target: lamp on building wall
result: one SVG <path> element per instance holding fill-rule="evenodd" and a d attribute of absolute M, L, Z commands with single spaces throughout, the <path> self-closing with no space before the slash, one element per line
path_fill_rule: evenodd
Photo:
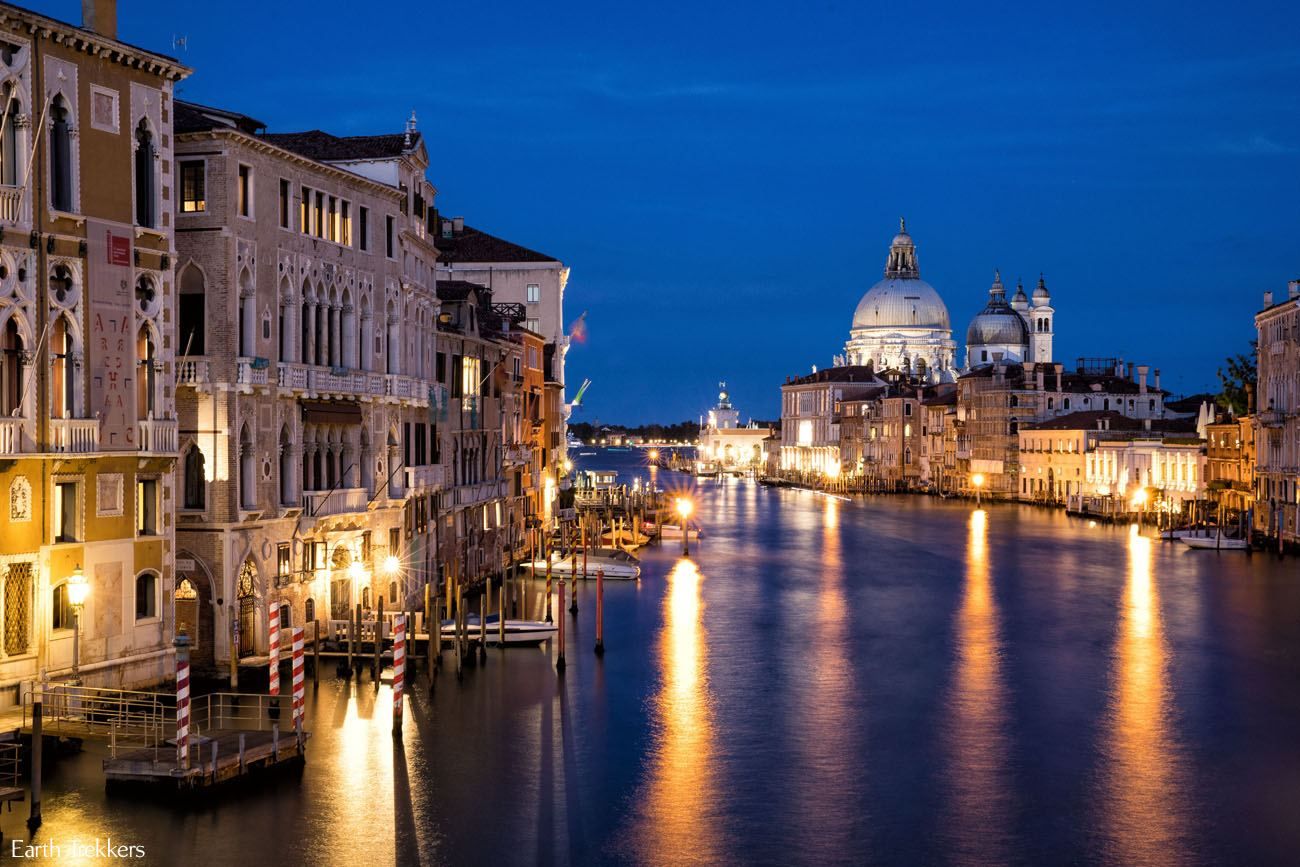
<path fill-rule="evenodd" d="M 89 586 L 79 564 L 67 579 L 66 594 L 73 611 L 73 654 L 72 677 L 74 684 L 80 684 L 79 668 L 80 621 L 82 612 L 89 590 Z"/>
<path fill-rule="evenodd" d="M 977 503 L 977 509 L 980 509 L 981 497 L 981 491 L 986 479 L 982 473 L 977 473 L 972 476 L 971 481 L 976 491 Z"/>

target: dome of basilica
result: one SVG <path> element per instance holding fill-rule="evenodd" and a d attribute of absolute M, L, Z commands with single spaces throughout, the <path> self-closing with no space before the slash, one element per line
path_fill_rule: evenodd
<path fill-rule="evenodd" d="M 995 346 L 1021 346 L 1027 348 L 1030 341 L 1030 334 L 1024 319 L 1005 299 L 1005 292 L 999 276 L 995 276 L 995 281 L 990 291 L 990 298 L 985 308 L 973 318 L 967 330 L 966 341 L 968 347 Z"/>
<path fill-rule="evenodd" d="M 926 329 L 950 330 L 950 320 L 946 306 L 935 289 L 920 278 L 915 245 L 901 220 L 900 231 L 893 239 L 883 279 L 870 288 L 861 299 L 854 313 L 852 329 Z"/>

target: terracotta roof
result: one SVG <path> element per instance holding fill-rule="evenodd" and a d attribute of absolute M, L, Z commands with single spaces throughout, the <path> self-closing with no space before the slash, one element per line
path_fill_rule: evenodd
<path fill-rule="evenodd" d="M 320 130 L 310 130 L 306 132 L 265 134 L 261 137 L 269 143 L 306 157 L 321 162 L 395 158 L 419 146 L 419 132 L 414 133 L 409 146 L 406 141 L 406 135 L 401 133 L 380 135 L 339 137 Z"/>
<path fill-rule="evenodd" d="M 1098 410 L 1094 411 L 1080 411 L 1024 426 L 1027 430 L 1097 430 L 1100 422 L 1105 421 L 1109 423 L 1109 430 L 1122 431 L 1143 429 L 1143 421 L 1131 418 L 1113 410 Z"/>
<path fill-rule="evenodd" d="M 461 230 L 450 234 L 442 233 L 433 239 L 439 252 L 438 263 L 547 262 L 560 262 L 555 257 L 530 249 L 466 225 Z M 445 218 L 440 218 L 444 222 L 450 222 Z"/>

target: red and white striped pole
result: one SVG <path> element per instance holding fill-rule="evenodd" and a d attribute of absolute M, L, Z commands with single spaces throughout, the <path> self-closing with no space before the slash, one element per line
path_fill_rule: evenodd
<path fill-rule="evenodd" d="M 400 737 L 402 726 L 404 674 L 405 662 L 406 616 L 398 613 L 393 619 L 393 735 Z"/>
<path fill-rule="evenodd" d="M 279 670 L 279 652 L 280 632 L 279 609 L 277 603 L 271 602 L 269 606 L 269 692 L 272 697 L 280 695 Z"/>
<path fill-rule="evenodd" d="M 305 704 L 305 675 L 304 628 L 292 628 L 292 704 L 293 724 L 301 742 Z"/>
<path fill-rule="evenodd" d="M 189 638 L 182 633 L 173 640 L 177 649 L 176 662 L 176 686 L 177 692 L 176 715 L 176 741 L 178 765 L 183 770 L 189 770 L 190 683 Z"/>

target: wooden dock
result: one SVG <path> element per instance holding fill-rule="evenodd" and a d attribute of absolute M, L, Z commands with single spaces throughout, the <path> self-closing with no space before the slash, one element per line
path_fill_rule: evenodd
<path fill-rule="evenodd" d="M 194 739 L 188 768 L 181 768 L 174 743 L 125 751 L 102 761 L 107 783 L 167 787 L 182 791 L 200 790 L 279 767 L 300 766 L 305 762 L 305 748 L 309 733 L 303 731 L 301 744 L 296 734 L 254 730 L 219 730 Z"/>

